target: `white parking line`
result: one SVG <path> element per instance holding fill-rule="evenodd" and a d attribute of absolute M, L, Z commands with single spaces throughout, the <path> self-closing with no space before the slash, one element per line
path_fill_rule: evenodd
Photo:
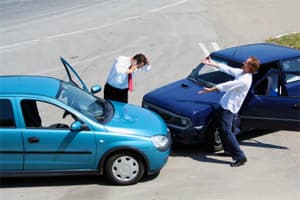
<path fill-rule="evenodd" d="M 117 21 L 113 23 L 103 25 L 99 26 L 86 29 L 82 30 L 75 31 L 71 32 L 64 33 L 52 36 L 46 37 L 49 39 L 56 39 L 62 37 L 84 33 L 94 31 L 105 28 L 115 25 L 120 23 L 125 22 L 130 20 L 139 18 L 141 16 L 134 16 L 126 18 L 125 18 L 121 20 Z"/>
<path fill-rule="evenodd" d="M 1 46 L 0 49 L 7 49 L 21 46 L 28 45 L 41 41 L 39 40 L 30 40 L 32 41 L 28 41 L 17 43 L 11 44 L 9 45 Z"/>
<path fill-rule="evenodd" d="M 154 9 L 153 9 L 149 12 L 158 12 L 164 9 L 165 9 L 177 6 L 181 4 L 183 4 L 187 2 L 189 0 L 184 0 L 171 4 L 158 8 Z"/>
<path fill-rule="evenodd" d="M 213 42 L 211 43 L 213 47 L 216 51 L 219 50 L 220 50 L 220 49 L 219 45 L 215 42 Z"/>
<path fill-rule="evenodd" d="M 205 56 L 205 57 L 209 56 L 209 55 L 211 51 L 207 50 L 209 49 L 213 49 L 213 51 L 216 51 L 221 49 L 219 45 L 215 42 L 210 42 L 209 44 L 213 47 L 211 48 L 207 48 L 205 44 L 201 42 L 198 43 L 199 46 L 203 52 Z"/>
<path fill-rule="evenodd" d="M 205 57 L 209 56 L 210 53 L 209 52 L 205 45 L 202 43 L 198 43 L 198 44 L 204 53 Z"/>
<path fill-rule="evenodd" d="M 151 14 L 155 12 L 160 12 L 161 10 L 173 7 L 186 3 L 189 0 L 184 0 L 174 3 L 170 4 L 154 9 L 148 11 L 141 15 L 136 16 L 132 16 L 125 18 L 119 20 L 112 23 L 106 24 L 99 26 L 88 28 L 86 29 L 69 32 L 59 34 L 51 36 L 48 36 L 47 39 L 56 39 L 62 37 L 70 36 L 71 35 L 82 34 L 87 32 L 94 31 L 109 27 L 115 25 L 135 19 Z M 36 40 L 27 41 L 13 44 L 2 46 L 0 46 L 0 50 L 5 49 L 22 46 L 28 44 L 37 42 L 41 41 L 40 39 L 36 39 Z"/>

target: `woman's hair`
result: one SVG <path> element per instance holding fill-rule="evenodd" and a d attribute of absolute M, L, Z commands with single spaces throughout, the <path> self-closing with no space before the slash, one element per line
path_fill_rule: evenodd
<path fill-rule="evenodd" d="M 257 57 L 251 56 L 249 57 L 250 61 L 249 63 L 251 66 L 250 72 L 253 73 L 258 70 L 260 66 L 260 62 L 259 59 L 255 58 Z"/>
<path fill-rule="evenodd" d="M 135 54 L 137 55 L 133 56 L 133 59 L 136 60 L 137 64 L 139 64 L 144 63 L 145 65 L 149 63 L 148 62 L 146 56 L 143 54 Z"/>

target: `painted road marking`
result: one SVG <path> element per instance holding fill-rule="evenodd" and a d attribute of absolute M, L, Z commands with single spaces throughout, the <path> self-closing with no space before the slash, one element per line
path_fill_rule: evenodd
<path fill-rule="evenodd" d="M 199 44 L 198 42 L 198 44 L 202 50 L 206 58 L 209 54 L 210 54 L 208 50 L 204 44 L 200 42 Z"/>
<path fill-rule="evenodd" d="M 149 12 L 160 12 L 162 10 L 173 7 L 186 3 L 188 0 L 184 0 L 171 4 L 158 8 L 154 9 L 153 9 Z"/>
<path fill-rule="evenodd" d="M 207 48 L 207 44 L 206 46 L 203 42 L 199 42 L 198 44 L 201 49 L 203 52 L 205 56 L 205 57 L 209 56 L 210 52 L 219 50 L 221 49 L 219 45 L 217 44 L 219 43 L 213 42 L 209 42 L 209 46 L 213 47 L 211 48 Z M 209 49 L 212 49 L 212 51 L 207 50 Z"/>
<path fill-rule="evenodd" d="M 8 49 L 17 47 L 21 46 L 30 45 L 38 42 L 41 40 L 33 40 L 29 41 L 23 42 L 11 44 L 9 45 L 1 46 L 0 49 Z"/>
<path fill-rule="evenodd" d="M 213 47 L 216 51 L 220 50 L 220 49 L 219 45 L 215 42 L 213 42 L 211 43 Z"/>
<path fill-rule="evenodd" d="M 106 24 L 99 26 L 88 28 L 86 29 L 69 32 L 59 34 L 51 36 L 45 37 L 50 40 L 68 36 L 72 35 L 81 34 L 88 32 L 94 31 L 109 27 L 125 22 L 127 22 L 133 19 L 141 18 L 141 17 L 157 12 L 159 12 L 165 9 L 174 7 L 183 4 L 189 1 L 187 0 L 183 0 L 175 3 L 170 4 L 154 9 L 150 10 L 146 12 L 142 15 L 128 17 L 114 22 L 112 23 Z M 35 40 L 20 42 L 21 43 L 16 43 L 3 46 L 0 46 L 0 50 L 2 50 L 18 47 L 30 44 L 36 43 L 41 41 L 41 39 L 35 39 Z"/>

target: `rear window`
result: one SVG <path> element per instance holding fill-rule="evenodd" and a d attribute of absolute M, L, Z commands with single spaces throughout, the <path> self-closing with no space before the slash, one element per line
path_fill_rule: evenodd
<path fill-rule="evenodd" d="M 0 99 L 0 128 L 14 128 L 16 127 L 15 124 L 14 116 L 11 102 L 7 99 Z"/>

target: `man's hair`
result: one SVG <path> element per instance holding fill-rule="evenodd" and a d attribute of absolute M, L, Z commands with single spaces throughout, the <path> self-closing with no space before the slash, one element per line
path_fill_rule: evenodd
<path fill-rule="evenodd" d="M 248 58 L 250 59 L 250 63 L 249 63 L 251 66 L 250 72 L 252 73 L 256 72 L 259 68 L 260 67 L 260 63 L 259 59 L 255 58 L 257 57 L 251 56 Z"/>
<path fill-rule="evenodd" d="M 133 56 L 133 59 L 136 60 L 137 64 L 142 64 L 140 63 L 148 64 L 148 62 L 146 56 L 143 54 L 135 54 L 137 55 Z"/>

